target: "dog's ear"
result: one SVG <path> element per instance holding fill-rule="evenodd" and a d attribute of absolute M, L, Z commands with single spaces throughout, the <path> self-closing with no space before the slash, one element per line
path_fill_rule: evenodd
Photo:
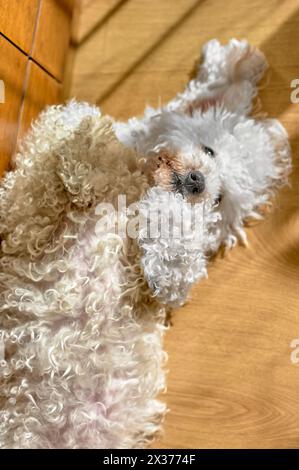
<path fill-rule="evenodd" d="M 87 206 L 89 202 L 89 187 L 86 183 L 86 168 L 91 167 L 91 161 L 86 161 L 90 155 L 98 165 L 98 152 L 94 141 L 92 155 L 88 153 L 86 144 L 90 145 L 90 136 L 100 136 L 91 126 L 102 122 L 98 108 L 82 103 L 71 101 L 66 105 L 51 106 L 42 112 L 20 144 L 14 162 L 15 169 L 13 173 L 7 173 L 2 182 L 0 192 L 0 235 L 7 245 L 11 244 L 12 254 L 30 252 L 30 256 L 39 256 L 54 231 L 58 226 L 65 209 L 69 202 L 79 200 L 80 195 L 86 192 L 86 198 L 80 198 Z M 32 194 L 34 187 L 34 199 L 43 202 L 29 205 L 28 199 Z M 30 206 L 30 216 L 27 215 Z M 15 242 L 16 234 L 18 242 Z"/>
<path fill-rule="evenodd" d="M 138 118 L 134 117 L 130 119 L 126 122 L 115 122 L 113 126 L 115 134 L 118 140 L 125 146 L 133 149 L 139 153 L 145 155 L 149 149 L 153 147 L 153 143 L 155 143 L 156 138 L 152 136 L 152 119 L 160 112 L 150 107 L 146 107 L 143 118 Z"/>

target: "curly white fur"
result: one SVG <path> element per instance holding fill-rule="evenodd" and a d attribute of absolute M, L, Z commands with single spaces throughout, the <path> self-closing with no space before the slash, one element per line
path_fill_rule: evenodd
<path fill-rule="evenodd" d="M 178 305 L 184 303 L 191 285 L 205 275 L 208 256 L 222 244 L 233 246 L 238 238 L 247 241 L 243 226 L 246 217 L 259 217 L 259 207 L 269 201 L 275 189 L 286 183 L 291 163 L 286 133 L 277 120 L 249 118 L 252 100 L 257 94 L 256 84 L 267 66 L 263 55 L 244 41 L 233 40 L 223 47 L 215 39 L 204 46 L 204 57 L 196 78 L 171 102 L 162 109 L 148 109 L 142 119 L 133 118 L 127 123 L 115 123 L 111 118 L 101 117 L 98 108 L 73 102 L 65 106 L 52 107 L 43 113 L 24 142 L 15 161 L 15 171 L 7 173 L 0 187 L 1 258 L 0 289 L 1 334 L 5 347 L 5 358 L 1 362 L 0 447 L 47 448 L 128 448 L 145 446 L 160 429 L 166 406 L 155 398 L 164 387 L 162 337 L 165 329 L 165 304 Z M 174 230 L 185 226 L 186 231 L 179 239 L 170 235 L 154 237 L 142 226 L 137 240 L 106 232 L 99 238 L 96 228 L 98 217 L 95 206 L 104 200 L 116 207 L 118 194 L 126 194 L 128 204 L 139 202 L 140 212 L 149 223 L 156 210 L 163 215 L 170 209 L 170 224 Z M 163 151 L 174 155 L 183 171 L 189 168 L 200 169 L 205 179 L 205 191 L 191 204 L 183 195 L 156 184 L 151 189 L 146 170 Z M 204 152 L 205 145 L 214 149 L 215 159 Z"/>
<path fill-rule="evenodd" d="M 66 107 L 54 107 L 43 113 L 25 141 L 16 161 L 16 171 L 7 174 L 2 184 L 0 212 L 2 245 L 0 287 L 1 332 L 5 347 L 5 359 L 1 363 L 1 390 L 0 441 L 2 447 L 41 448 L 143 447 L 159 429 L 166 406 L 154 399 L 164 387 L 164 374 L 161 369 L 164 357 L 161 345 L 165 319 L 165 309 L 151 297 L 138 261 L 140 256 L 136 241 L 109 234 L 101 240 L 96 236 L 95 225 L 98 219 L 95 209 L 97 202 L 104 200 L 116 204 L 118 193 L 126 193 L 129 204 L 133 202 L 148 188 L 146 178 L 139 172 L 137 155 L 123 149 L 115 139 L 109 118 L 101 118 L 97 109 L 72 102 Z M 78 118 L 78 122 L 70 121 L 70 117 Z"/>
<path fill-rule="evenodd" d="M 245 41 L 232 40 L 225 46 L 221 46 L 217 40 L 210 41 L 203 47 L 203 60 L 198 70 L 196 78 L 189 83 L 185 91 L 164 107 L 156 110 L 148 107 L 142 119 L 132 118 L 126 123 L 115 123 L 114 127 L 118 138 L 125 145 L 145 155 L 148 161 L 154 160 L 161 150 L 179 155 L 180 164 L 185 168 L 200 169 L 205 177 L 206 189 L 201 196 L 201 202 L 206 201 L 212 207 L 220 193 L 222 197 L 220 204 L 216 204 L 220 216 L 215 227 L 216 236 L 209 252 L 214 251 L 222 244 L 230 248 L 234 246 L 238 239 L 246 244 L 247 240 L 243 222 L 250 218 L 261 219 L 259 209 L 266 204 L 270 204 L 276 189 L 286 184 L 291 168 L 290 150 L 286 131 L 276 119 L 255 119 L 249 115 L 252 107 L 252 100 L 257 94 L 257 83 L 267 67 L 264 55 Z M 152 272 L 147 268 L 146 275 L 148 280 L 155 279 L 155 289 L 161 300 L 167 302 L 171 291 L 171 300 L 178 304 L 184 303 L 189 286 L 172 283 L 174 273 L 169 272 L 166 278 L 164 259 L 162 255 L 162 260 L 164 276 L 157 280 L 157 265 Z M 203 146 L 211 147 L 215 153 L 215 158 L 211 158 L 202 151 Z M 167 291 L 165 284 L 165 278 L 170 280 Z M 200 278 L 201 266 L 194 280 Z M 144 256 L 152 256 L 149 249 Z M 150 266 L 147 261 L 143 260 L 143 265 Z M 188 261 L 192 264 L 192 253 Z"/>
<path fill-rule="evenodd" d="M 143 250 L 143 255 L 141 261 L 144 274 L 154 294 L 165 303 L 174 307 L 184 303 L 192 285 L 201 278 L 208 276 L 206 267 L 207 259 L 206 255 L 211 249 L 215 249 L 218 237 L 217 226 L 220 216 L 219 212 L 211 209 L 211 205 L 207 202 L 194 205 L 188 204 L 180 194 L 172 194 L 156 187 L 148 191 L 147 195 L 140 203 L 140 215 L 154 226 L 157 222 L 157 215 L 166 216 L 166 220 L 161 219 L 165 233 L 161 230 L 156 237 L 152 236 L 146 226 L 139 231 L 139 243 Z"/>

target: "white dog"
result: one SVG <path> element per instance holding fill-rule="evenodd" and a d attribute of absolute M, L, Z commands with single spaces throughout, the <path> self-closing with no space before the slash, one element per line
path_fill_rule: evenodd
<path fill-rule="evenodd" d="M 207 225 L 201 248 L 177 251 L 177 256 L 167 263 L 169 252 L 178 245 L 176 240 L 169 239 L 165 251 L 163 241 L 157 240 L 156 246 L 152 244 L 143 261 L 144 271 L 150 285 L 162 301 L 180 305 L 184 303 L 190 286 L 205 274 L 204 263 L 197 262 L 201 254 L 213 252 L 222 244 L 233 248 L 238 239 L 246 244 L 246 234 L 243 227 L 245 220 L 251 218 L 260 219 L 259 208 L 268 203 L 275 189 L 285 185 L 291 167 L 289 146 L 286 132 L 280 123 L 273 119 L 255 119 L 250 116 L 252 101 L 257 96 L 257 83 L 267 67 L 265 58 L 261 52 L 244 41 L 232 40 L 224 47 L 216 40 L 209 41 L 203 48 L 203 61 L 194 80 L 189 83 L 185 91 L 160 110 L 147 109 L 143 119 L 132 118 L 128 123 L 116 123 L 116 135 L 124 144 L 135 149 L 146 157 L 147 170 L 152 184 L 182 196 L 181 201 L 186 200 L 203 203 L 204 219 Z M 211 228 L 210 221 L 211 214 L 216 208 L 220 216 Z M 159 204 L 155 191 L 149 197 L 149 205 Z"/>
<path fill-rule="evenodd" d="M 195 78 L 180 95 L 162 109 L 147 109 L 142 119 L 133 118 L 127 123 L 117 123 L 108 117 L 101 117 L 98 108 L 70 101 L 67 106 L 52 107 L 43 113 L 24 142 L 16 159 L 15 171 L 7 173 L 0 188 L 1 257 L 0 290 L 1 334 L 4 350 L 1 371 L 0 446 L 5 447 L 121 448 L 143 447 L 159 432 L 166 407 L 155 396 L 164 389 L 162 338 L 165 327 L 166 305 L 182 305 L 192 284 L 206 274 L 206 258 L 222 244 L 233 247 L 238 239 L 247 242 L 243 226 L 246 218 L 259 218 L 259 208 L 269 202 L 275 189 L 286 183 L 291 164 L 287 135 L 277 120 L 250 118 L 252 100 L 257 94 L 256 84 L 267 66 L 263 55 L 244 41 L 231 40 L 225 47 L 214 40 L 204 46 L 202 63 Z M 126 195 L 128 204 L 136 204 L 146 224 L 138 226 L 137 237 L 121 236 L 119 230 L 129 215 L 116 211 L 119 195 Z M 158 229 L 163 229 L 163 217 L 166 215 L 168 231 L 153 235 L 147 227 L 156 222 L 161 215 Z M 105 202 L 107 225 L 115 230 L 104 230 L 98 219 L 102 209 Z"/>

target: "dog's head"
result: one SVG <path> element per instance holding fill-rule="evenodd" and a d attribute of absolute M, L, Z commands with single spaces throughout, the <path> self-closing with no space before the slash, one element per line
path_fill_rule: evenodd
<path fill-rule="evenodd" d="M 145 171 L 148 175 L 150 184 L 154 186 L 159 186 L 171 192 L 178 192 L 189 202 L 195 203 L 201 201 L 206 201 L 218 203 L 221 198 L 221 185 L 218 162 L 220 150 L 218 143 L 219 133 L 215 125 L 211 127 L 200 112 L 191 115 L 180 113 L 163 112 L 151 119 L 148 137 L 145 142 L 146 146 L 142 150 L 146 155 Z"/>
<path fill-rule="evenodd" d="M 141 210 L 147 222 L 157 221 L 157 211 L 161 212 L 161 222 L 168 221 L 167 227 L 180 229 L 178 239 L 172 235 L 164 237 L 160 233 L 157 238 L 141 233 L 139 243 L 143 250 L 142 263 L 144 274 L 151 288 L 161 301 L 170 305 L 180 305 L 184 303 L 191 285 L 206 274 L 206 252 L 217 243 L 217 226 L 220 215 L 216 208 L 219 204 L 222 188 L 221 156 L 223 155 L 223 143 L 227 135 L 219 123 L 219 119 L 210 110 L 205 112 L 185 113 L 164 111 L 152 117 L 147 123 L 147 128 L 140 131 L 144 133 L 144 139 L 140 139 L 139 151 L 145 158 L 144 170 L 152 187 L 141 202 Z M 190 222 L 185 232 L 185 220 Z M 197 217 L 193 211 L 198 209 Z"/>

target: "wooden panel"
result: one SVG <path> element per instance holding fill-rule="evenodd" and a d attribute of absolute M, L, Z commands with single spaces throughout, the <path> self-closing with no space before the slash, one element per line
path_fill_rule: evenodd
<path fill-rule="evenodd" d="M 23 89 L 23 83 L 25 76 L 27 57 L 0 35 L 0 78 L 3 82 L 4 86 L 4 103 L 0 103 L 0 176 L 8 166 L 9 161 L 14 150 L 17 133 L 19 111 L 21 104 Z"/>
<path fill-rule="evenodd" d="M 99 27 L 95 28 L 97 18 L 85 16 L 86 24 L 80 26 L 81 31 L 94 31 L 76 52 L 72 80 L 72 96 L 100 103 L 103 111 L 122 119 L 141 113 L 146 102 L 156 105 L 160 97 L 164 103 L 184 86 L 203 43 L 214 36 L 225 42 L 231 37 L 246 38 L 265 52 L 270 63 L 270 70 L 260 95 L 264 110 L 271 116 L 281 119 L 289 132 L 294 156 L 292 187 L 280 193 L 273 215 L 249 232 L 250 248 L 236 248 L 224 259 L 218 257 L 209 268 L 210 278 L 194 288 L 192 300 L 183 308 L 175 311 L 172 328 L 166 333 L 165 348 L 169 355 L 168 393 L 164 398 L 170 409 L 165 422 L 165 435 L 155 446 L 164 448 L 237 447 L 299 447 L 299 364 L 293 364 L 290 359 L 292 339 L 299 338 L 298 290 L 299 246 L 299 214 L 298 210 L 299 190 L 299 104 L 291 104 L 290 97 L 292 80 L 299 77 L 299 6 L 297 1 L 226 0 L 224 9 L 222 0 L 197 1 L 193 0 L 150 0 L 134 0 L 122 3 L 106 23 L 102 21 L 102 0 L 91 0 L 94 14 L 98 5 L 100 14 Z"/>
<path fill-rule="evenodd" d="M 4 34 L 19 47 L 28 54 L 30 53 L 31 49 L 36 20 L 36 16 L 38 11 L 39 0 L 1 0 L 0 17 L 0 32 Z"/>
<path fill-rule="evenodd" d="M 101 26 L 103 22 L 107 21 L 109 17 L 113 15 L 127 0 L 78 0 L 76 3 L 73 22 L 73 32 L 72 37 L 73 43 L 77 45 L 88 38 L 95 30 Z"/>
<path fill-rule="evenodd" d="M 73 0 L 41 0 L 41 5 L 40 16 L 37 28 L 35 43 L 34 44 L 32 57 L 56 78 L 61 81 L 63 77 L 63 72 L 70 35 L 70 24 Z"/>
<path fill-rule="evenodd" d="M 287 0 L 282 4 L 277 0 L 266 2 L 256 0 L 248 5 L 243 1 L 241 9 L 237 8 L 238 0 L 228 0 L 225 9 L 220 8 L 221 0 L 200 1 L 196 0 L 176 0 L 175 4 L 170 0 L 152 0 L 149 13 L 147 0 L 131 0 L 126 2 L 120 1 L 120 6 L 106 22 L 102 23 L 102 8 L 103 0 L 90 0 L 94 15 L 92 20 L 83 12 L 87 22 L 85 28 L 79 20 L 80 30 L 87 31 L 93 27 L 93 33 L 78 49 L 75 56 L 71 90 L 70 94 L 90 101 L 99 103 L 104 111 L 119 118 L 125 118 L 141 113 L 146 103 L 156 106 L 159 101 L 166 102 L 185 86 L 190 71 L 203 43 L 214 37 L 227 41 L 234 35 L 240 38 L 247 37 L 254 45 L 261 46 L 269 38 L 275 37 L 274 31 L 296 12 L 298 5 L 294 0 Z M 94 30 L 95 18 L 98 7 L 101 20 L 100 27 Z M 296 57 L 298 48 L 292 47 L 286 57 Z M 222 9 L 214 23 L 215 12 Z M 280 71 L 285 67 L 278 64 Z M 134 100 L 131 93 L 134 89 Z"/>
<path fill-rule="evenodd" d="M 60 99 L 61 85 L 31 60 L 29 62 L 29 77 L 21 115 L 20 126 L 18 134 L 18 138 L 22 137 L 27 129 L 29 128 L 31 123 L 46 106 L 58 103 Z"/>

